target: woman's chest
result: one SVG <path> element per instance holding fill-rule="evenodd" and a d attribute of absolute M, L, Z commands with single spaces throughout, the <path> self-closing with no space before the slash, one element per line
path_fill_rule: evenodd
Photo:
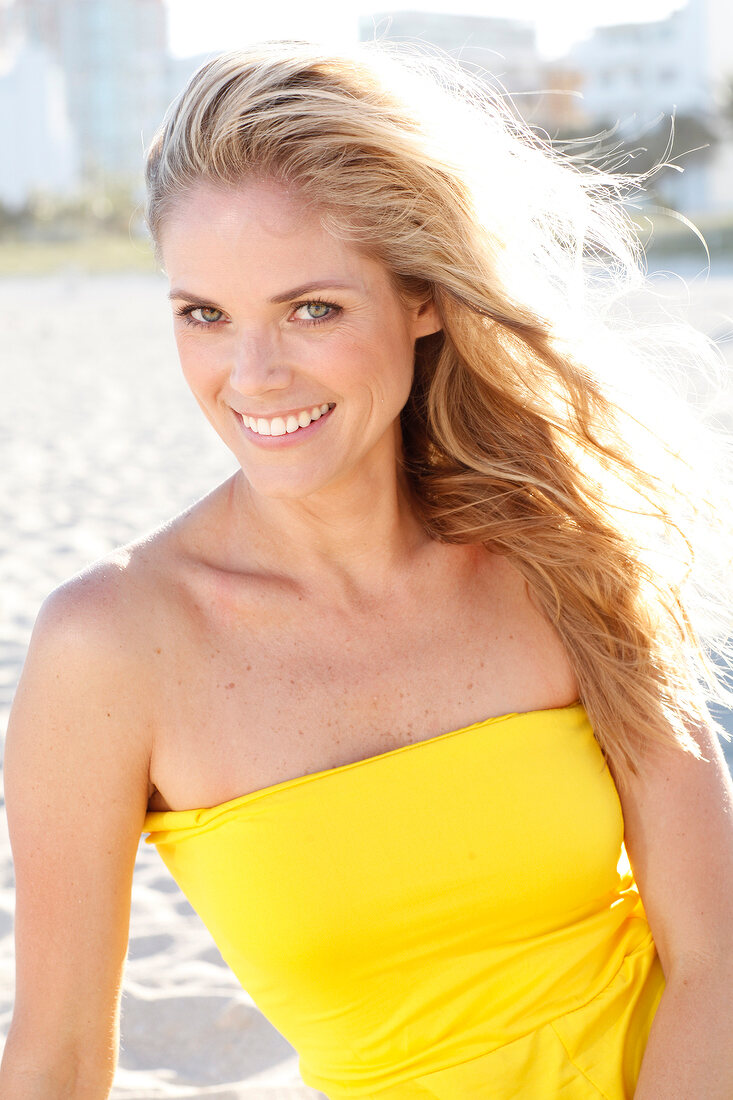
<path fill-rule="evenodd" d="M 492 715 L 561 706 L 574 700 L 577 692 L 559 639 L 533 608 L 517 604 L 512 613 L 487 599 L 479 586 L 469 599 L 435 599 L 430 606 L 401 608 L 401 615 L 375 608 L 372 614 L 344 615 L 309 606 L 270 605 L 258 608 L 240 629 L 227 615 L 208 615 L 203 629 L 181 634 L 162 678 L 151 778 L 157 789 L 150 808 L 158 809 L 211 805 L 287 780 L 378 755 L 480 721 Z"/>

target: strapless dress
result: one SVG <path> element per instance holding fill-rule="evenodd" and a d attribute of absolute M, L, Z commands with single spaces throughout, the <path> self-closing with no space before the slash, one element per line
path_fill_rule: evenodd
<path fill-rule="evenodd" d="M 148 813 L 144 828 L 241 983 L 271 1022 L 298 1051 L 303 1081 L 335 1100 L 359 1097 L 383 1100 L 580 1100 L 632 1098 L 651 1021 L 665 981 L 623 845 L 623 820 L 618 795 L 584 709 L 578 705 L 494 718 L 360 761 L 288 780 L 210 808 Z"/>

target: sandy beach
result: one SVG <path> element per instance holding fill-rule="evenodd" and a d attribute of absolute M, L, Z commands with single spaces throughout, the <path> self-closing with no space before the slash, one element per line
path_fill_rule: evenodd
<path fill-rule="evenodd" d="M 0 280 L 5 319 L 0 364 L 0 654 L 0 735 L 3 731 L 38 605 L 54 586 L 104 553 L 165 521 L 233 472 L 233 459 L 206 423 L 180 377 L 170 326 L 165 279 L 154 275 L 85 275 L 71 271 L 51 276 Z M 285 1040 L 266 1022 L 223 963 L 208 934 L 167 873 L 155 850 L 141 843 L 134 886 L 129 959 L 124 986 L 120 1067 L 112 1096 L 117 1100 L 202 1097 L 295 1100 L 320 1096 L 301 1083 L 295 1054 Z M 10 1022 L 13 984 L 13 877 L 5 818 L 0 814 L 0 1047 Z M 733 366 L 733 274 L 693 284 L 689 294 L 689 318 L 725 344 L 727 361 Z M 678 282 L 669 294 L 687 294 Z"/>

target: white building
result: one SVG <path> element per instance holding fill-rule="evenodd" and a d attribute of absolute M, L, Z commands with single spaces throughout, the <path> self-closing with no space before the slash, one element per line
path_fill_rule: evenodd
<path fill-rule="evenodd" d="M 483 72 L 511 93 L 535 92 L 542 84 L 542 64 L 537 48 L 534 24 L 513 19 L 456 14 L 439 14 L 415 11 L 405 11 L 387 14 L 377 13 L 362 17 L 359 24 L 360 41 L 379 40 L 421 42 L 437 46 L 453 56 L 471 71 L 479 75 Z"/>
<path fill-rule="evenodd" d="M 0 131 L 2 138 L 0 157 L 0 202 L 10 209 L 20 209 L 34 193 L 72 194 L 79 184 L 79 170 L 77 144 L 68 115 L 63 74 L 60 67 L 41 45 L 25 42 L 4 58 L 5 70 L 0 73 Z"/>
<path fill-rule="evenodd" d="M 82 174 L 88 182 L 111 178 L 136 183 L 141 177 L 144 145 L 148 142 L 162 115 L 168 100 L 166 8 L 162 0 L 14 0 L 13 19 L 26 41 L 43 46 L 56 61 L 64 79 L 69 118 L 76 137 Z"/>
<path fill-rule="evenodd" d="M 700 13 L 703 46 L 708 70 L 708 80 L 712 100 L 718 110 L 733 92 L 733 4 L 728 0 L 690 0 L 691 6 Z M 721 143 L 715 149 L 707 181 L 706 198 L 707 208 L 712 211 L 733 211 L 733 122 L 723 127 Z"/>
<path fill-rule="evenodd" d="M 731 138 L 721 118 L 722 99 L 727 81 L 733 74 L 733 6 L 729 0 L 692 0 L 665 19 L 646 23 L 630 23 L 598 28 L 589 38 L 572 49 L 564 64 L 576 72 L 583 97 L 582 112 L 588 132 L 617 125 L 620 136 L 643 141 L 643 134 L 660 121 L 670 127 L 673 116 L 694 116 L 719 137 L 707 155 L 696 160 L 681 157 L 682 173 L 668 171 L 657 180 L 660 194 L 676 208 L 694 213 L 709 213 L 733 209 L 733 188 L 731 184 Z"/>
<path fill-rule="evenodd" d="M 571 51 L 569 61 L 582 75 L 583 108 L 591 121 L 618 124 L 621 133 L 636 133 L 663 115 L 669 115 L 675 108 L 682 113 L 707 116 L 711 111 L 711 95 L 700 18 L 691 3 L 658 22 L 622 24 L 601 27 Z"/>

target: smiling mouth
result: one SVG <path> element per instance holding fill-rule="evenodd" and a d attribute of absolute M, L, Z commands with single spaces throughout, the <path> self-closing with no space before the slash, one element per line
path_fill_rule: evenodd
<path fill-rule="evenodd" d="M 245 414 L 240 414 L 243 424 L 255 434 L 263 436 L 281 436 L 295 433 L 299 430 L 307 427 L 314 421 L 319 419 L 328 413 L 335 407 L 335 403 L 325 403 L 318 406 L 313 406 L 285 416 L 277 416 L 272 418 L 256 417 Z"/>

